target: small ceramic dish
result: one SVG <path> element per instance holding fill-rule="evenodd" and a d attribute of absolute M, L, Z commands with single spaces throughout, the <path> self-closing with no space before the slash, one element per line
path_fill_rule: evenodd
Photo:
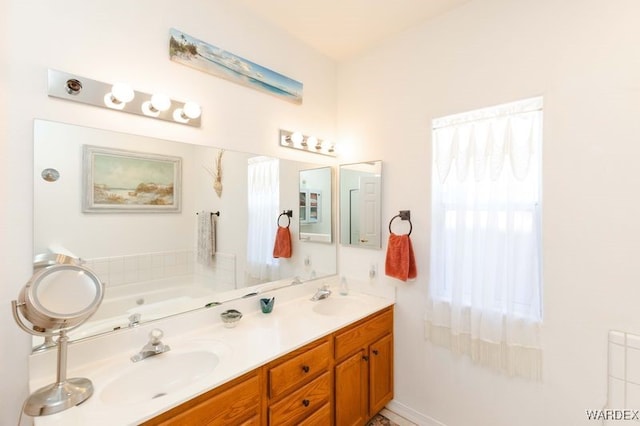
<path fill-rule="evenodd" d="M 234 309 L 229 310 L 225 311 L 220 314 L 225 327 L 230 328 L 235 327 L 242 317 L 242 313 Z"/>

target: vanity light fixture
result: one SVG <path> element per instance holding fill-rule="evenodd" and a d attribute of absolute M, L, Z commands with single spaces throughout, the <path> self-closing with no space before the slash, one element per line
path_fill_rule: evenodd
<path fill-rule="evenodd" d="M 314 136 L 308 136 L 304 135 L 300 132 L 293 132 L 281 129 L 280 132 L 280 146 L 331 156 L 336 156 L 335 145 L 329 141 L 324 140 L 324 141 Z"/>
<path fill-rule="evenodd" d="M 179 102 L 162 93 L 150 94 L 133 90 L 130 86 L 122 83 L 110 84 L 56 70 L 48 69 L 48 96 L 87 104 L 112 110 L 116 110 L 196 127 L 201 127 L 201 108 L 196 102 Z"/>

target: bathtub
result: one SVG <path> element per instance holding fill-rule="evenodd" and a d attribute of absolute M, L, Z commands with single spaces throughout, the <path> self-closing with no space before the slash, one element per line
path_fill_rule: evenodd
<path fill-rule="evenodd" d="M 130 322 L 129 317 L 135 314 L 140 314 L 140 321 L 144 322 L 203 307 L 206 304 L 217 300 L 221 291 L 232 290 L 235 286 L 219 284 L 214 285 L 204 282 L 200 276 L 182 276 L 142 282 L 105 288 L 105 297 L 97 312 L 83 325 L 69 333 L 70 339 L 76 339 L 105 332 L 128 327 Z"/>

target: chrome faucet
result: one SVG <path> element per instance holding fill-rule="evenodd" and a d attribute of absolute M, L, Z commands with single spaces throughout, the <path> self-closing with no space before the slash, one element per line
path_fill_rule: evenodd
<path fill-rule="evenodd" d="M 331 290 L 329 290 L 329 286 L 326 284 L 317 290 L 317 291 L 314 295 L 310 300 L 313 301 L 317 301 L 328 298 L 331 294 Z"/>
<path fill-rule="evenodd" d="M 149 334 L 149 342 L 142 348 L 140 352 L 134 355 L 130 358 L 132 362 L 137 362 L 147 358 L 153 356 L 166 352 L 170 350 L 170 346 L 164 344 L 160 341 L 164 334 L 161 329 L 153 329 Z"/>

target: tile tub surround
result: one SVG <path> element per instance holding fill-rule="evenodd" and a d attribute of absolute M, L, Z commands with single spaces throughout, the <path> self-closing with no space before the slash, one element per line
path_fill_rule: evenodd
<path fill-rule="evenodd" d="M 333 316 L 314 313 L 312 309 L 317 303 L 309 300 L 320 285 L 329 284 L 333 292 L 332 297 L 338 298 L 338 281 L 335 277 L 264 293 L 258 296 L 162 320 L 105 336 L 87 339 L 70 345 L 68 360 L 68 377 L 87 377 L 94 383 L 94 395 L 81 405 L 53 415 L 35 418 L 36 426 L 136 424 L 151 418 L 196 396 L 242 375 L 264 364 L 346 326 L 394 303 L 392 299 L 351 292 L 350 297 L 358 297 L 363 303 L 348 312 Z M 107 405 L 101 399 L 101 393 L 117 372 L 130 365 L 129 357 L 138 351 L 148 340 L 148 332 L 154 328 L 160 328 L 164 333 L 163 341 L 175 350 L 194 344 L 217 346 L 222 342 L 226 349 L 217 368 L 207 377 L 158 399 L 154 399 L 142 404 Z M 32 391 L 55 381 L 55 350 L 29 356 L 30 387 Z M 237 309 L 245 315 L 235 328 L 224 328 L 219 314 L 226 309 Z M 265 315 L 260 312 L 259 298 L 277 296 L 278 302 L 271 314 Z"/>
<path fill-rule="evenodd" d="M 211 265 L 205 266 L 198 264 L 196 260 L 196 254 L 194 250 L 179 250 L 175 251 L 136 254 L 120 256 L 84 259 L 85 265 L 94 271 L 105 283 L 107 287 L 116 287 L 134 283 L 185 276 L 194 274 L 206 278 L 207 282 L 214 284 L 228 284 L 235 288 L 236 284 L 236 258 L 234 254 L 217 252 Z"/>
<path fill-rule="evenodd" d="M 640 335 L 619 331 L 611 330 L 608 336 L 608 397 L 607 408 L 620 410 L 629 409 L 636 410 L 640 408 Z"/>

